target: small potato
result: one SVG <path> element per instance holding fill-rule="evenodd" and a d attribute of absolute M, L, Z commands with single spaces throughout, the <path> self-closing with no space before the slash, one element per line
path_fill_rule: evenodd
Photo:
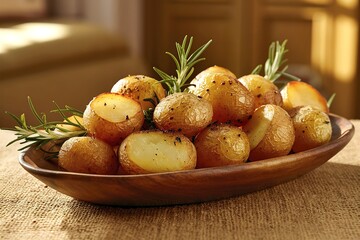
<path fill-rule="evenodd" d="M 140 103 L 143 110 L 147 110 L 150 108 L 154 108 L 154 105 L 150 101 L 146 101 L 143 99 L 152 99 L 153 103 L 157 103 L 156 96 L 160 100 L 166 96 L 166 92 L 160 82 L 153 78 L 142 75 L 135 75 L 133 76 L 129 76 L 119 80 L 112 88 L 111 91 L 113 93 L 118 93 L 132 98 Z"/>
<path fill-rule="evenodd" d="M 192 142 L 182 134 L 176 133 L 163 132 L 158 130 L 151 131 L 144 131 L 136 132 L 130 135 L 121 143 L 118 154 L 120 163 L 123 171 L 129 174 L 158 173 L 159 172 L 168 172 L 194 169 L 196 165 L 196 150 Z"/>
<path fill-rule="evenodd" d="M 237 125 L 240 125 L 245 123 L 254 111 L 254 96 L 235 78 L 223 73 L 214 73 L 204 74 L 200 73 L 190 84 L 196 85 L 188 87 L 190 92 L 207 100 L 212 104 L 213 110 L 213 121 L 217 121 L 221 123 L 230 122 Z"/>
<path fill-rule="evenodd" d="M 236 78 L 236 75 L 228 69 L 223 67 L 217 66 L 216 65 L 211 67 L 210 67 L 204 70 L 195 77 L 198 79 L 204 78 L 202 77 L 206 75 L 208 74 L 211 74 L 216 73 L 225 74 L 231 76 L 232 78 Z"/>
<path fill-rule="evenodd" d="M 329 113 L 329 109 L 327 105 L 327 100 L 323 97 L 319 91 L 309 84 L 305 82 L 296 81 L 292 81 L 287 83 L 285 87 L 281 90 L 281 94 L 283 99 L 283 108 L 288 111 L 299 106 L 312 106 L 326 113 Z"/>
<path fill-rule="evenodd" d="M 309 106 L 302 106 L 291 110 L 289 113 L 292 119 L 295 131 L 295 141 L 292 149 L 295 152 L 299 152 L 314 148 L 322 145 L 330 141 L 332 134 L 332 129 L 330 119 L 328 115 L 322 111 L 313 107 Z"/>
<path fill-rule="evenodd" d="M 277 86 L 272 82 L 259 75 L 247 75 L 240 78 L 239 77 L 239 81 L 251 92 L 255 98 L 255 108 L 262 106 L 260 105 L 271 104 L 282 106 L 283 103 L 281 94 Z"/>
<path fill-rule="evenodd" d="M 197 167 L 200 168 L 220 166 L 228 165 L 239 164 L 246 162 L 249 156 L 250 150 L 250 146 L 248 138 L 246 134 L 238 127 L 232 125 L 224 124 L 215 124 L 208 127 L 201 132 L 196 138 L 194 143 L 196 148 L 198 157 L 197 160 Z"/>
<path fill-rule="evenodd" d="M 136 101 L 128 97 L 113 93 L 102 93 L 93 99 L 87 106 L 83 116 L 84 127 L 87 129 L 89 134 L 94 137 L 102 140 L 114 146 L 120 144 L 121 140 L 123 139 L 133 132 L 141 129 L 144 119 L 143 111 L 140 104 Z"/>
<path fill-rule="evenodd" d="M 58 163 L 60 167 L 68 171 L 80 173 L 99 174 L 116 174 L 118 170 L 119 163 L 114 151 L 112 147 L 106 143 L 98 139 L 93 138 L 91 137 L 85 136 L 83 137 L 74 137 L 67 140 L 63 143 L 59 152 Z"/>
<path fill-rule="evenodd" d="M 288 113 L 279 106 L 275 105 L 267 104 L 256 109 L 251 119 L 243 127 L 243 129 L 248 136 L 251 150 L 249 160 L 253 161 L 282 156 L 289 154 L 292 148 L 295 138 L 295 133 L 292 121 Z"/>
<path fill-rule="evenodd" d="M 204 99 L 198 97 L 191 93 L 182 92 L 180 93 L 175 93 L 168 96 L 161 100 L 159 104 L 156 107 L 153 114 L 153 119 L 157 128 L 163 130 L 176 131 L 185 135 L 190 138 L 194 136 L 211 123 L 213 114 L 212 106 L 210 102 Z"/>

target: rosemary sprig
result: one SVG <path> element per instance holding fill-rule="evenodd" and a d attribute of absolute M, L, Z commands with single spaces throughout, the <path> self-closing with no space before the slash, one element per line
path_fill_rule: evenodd
<path fill-rule="evenodd" d="M 190 53 L 193 41 L 193 37 L 190 37 L 188 44 L 186 35 L 183 40 L 182 45 L 176 42 L 177 58 L 170 52 L 165 53 L 170 56 L 174 61 L 176 66 L 176 76 L 170 75 L 159 69 L 155 67 L 153 68 L 158 75 L 162 78 L 161 82 L 167 85 L 168 89 L 168 95 L 177 92 L 181 92 L 184 90 L 185 84 L 190 77 L 194 71 L 194 65 L 201 61 L 205 60 L 205 58 L 199 58 L 204 51 L 210 44 L 213 40 L 210 40 L 205 44 L 196 50 L 191 54 Z"/>
<path fill-rule="evenodd" d="M 294 80 L 299 81 L 301 79 L 288 73 L 285 71 L 289 68 L 288 67 L 287 65 L 280 69 L 282 65 L 286 63 L 287 61 L 288 60 L 284 58 L 285 53 L 289 52 L 288 51 L 286 47 L 287 40 L 284 40 L 281 44 L 277 41 L 270 44 L 268 54 L 268 58 L 265 63 L 264 72 L 265 73 L 264 77 L 270 81 L 274 82 L 283 76 L 290 80 L 290 81 Z M 260 73 L 262 69 L 262 65 L 261 64 L 255 67 L 255 68 L 252 72 L 252 74 L 260 74 Z"/>
<path fill-rule="evenodd" d="M 329 109 L 330 108 L 335 98 L 336 94 L 337 93 L 333 93 L 327 101 L 327 105 Z"/>
<path fill-rule="evenodd" d="M 18 150 L 23 150 L 31 146 L 35 146 L 41 149 L 46 144 L 52 141 L 63 141 L 69 138 L 77 136 L 82 136 L 87 134 L 87 132 L 83 125 L 75 118 L 77 122 L 70 121 L 66 114 L 71 114 L 77 116 L 82 116 L 82 112 L 66 105 L 64 109 L 59 108 L 59 106 L 54 102 L 56 109 L 50 112 L 56 112 L 60 114 L 63 120 L 64 121 L 47 121 L 47 116 L 43 113 L 40 115 L 36 110 L 32 102 L 30 97 L 28 97 L 28 103 L 32 113 L 38 121 L 40 125 L 32 126 L 27 124 L 25 114 L 21 114 L 19 117 L 11 113 L 5 112 L 16 121 L 18 125 L 13 128 L 9 128 L 6 130 L 11 130 L 17 132 L 14 134 L 18 137 L 6 145 L 8 146 L 16 142 L 20 142 L 20 144 L 27 144 Z M 77 130 L 70 130 L 65 127 L 66 125 L 73 126 L 77 127 Z"/>

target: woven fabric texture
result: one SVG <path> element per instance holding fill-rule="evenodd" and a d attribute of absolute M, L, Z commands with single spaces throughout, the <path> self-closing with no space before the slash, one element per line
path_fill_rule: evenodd
<path fill-rule="evenodd" d="M 0 131 L 0 239 L 159 239 L 327 239 L 360 239 L 360 133 L 356 131 L 352 140 L 344 149 L 324 165 L 301 177 L 289 182 L 257 192 L 229 199 L 197 204 L 162 207 L 132 208 L 101 206 L 78 201 L 49 188 L 21 168 L 17 161 L 18 155 L 16 145 L 5 148 L 5 144 L 13 139 L 13 135 L 5 131 Z M 360 120 L 352 120 L 356 130 L 360 128 Z"/>

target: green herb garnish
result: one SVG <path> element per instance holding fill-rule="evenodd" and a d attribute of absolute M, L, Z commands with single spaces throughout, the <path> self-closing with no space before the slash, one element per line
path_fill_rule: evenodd
<path fill-rule="evenodd" d="M 47 116 L 43 113 L 40 115 L 36 110 L 32 102 L 30 97 L 28 97 L 28 103 L 32 113 L 38 121 L 40 125 L 34 126 L 28 125 L 24 114 L 22 114 L 18 117 L 11 113 L 5 112 L 10 116 L 16 121 L 18 125 L 13 128 L 9 128 L 6 130 L 11 130 L 17 132 L 14 134 L 18 137 L 6 145 L 8 146 L 16 142 L 20 142 L 20 144 L 28 143 L 18 150 L 23 150 L 31 146 L 35 146 L 41 150 L 43 146 L 52 141 L 64 141 L 72 137 L 79 136 L 83 136 L 87 134 L 87 132 L 83 125 L 75 118 L 76 122 L 72 122 L 66 115 L 69 114 L 82 117 L 82 112 L 78 110 L 68 106 L 62 109 L 54 102 L 56 109 L 50 112 L 56 112 L 60 114 L 62 118 L 62 121 L 47 121 Z M 73 126 L 77 127 L 77 130 L 69 130 L 65 127 L 66 125 Z"/>
<path fill-rule="evenodd" d="M 285 71 L 289 68 L 286 64 L 282 69 L 280 69 L 283 64 L 287 62 L 287 59 L 283 58 L 286 52 L 287 54 L 288 50 L 286 47 L 287 40 L 285 40 L 280 44 L 277 40 L 276 42 L 272 42 L 269 47 L 268 58 L 265 63 L 264 72 L 265 73 L 264 77 L 270 81 L 274 82 L 283 76 L 290 80 L 290 81 L 294 80 L 299 81 L 301 79 L 288 73 Z M 260 74 L 261 71 L 263 66 L 261 64 L 257 66 L 256 66 L 254 70 L 253 69 L 252 74 Z"/>
<path fill-rule="evenodd" d="M 185 36 L 183 40 L 182 44 L 176 43 L 176 47 L 178 58 L 176 58 L 170 51 L 165 53 L 170 56 L 174 61 L 176 65 L 176 76 L 170 75 L 155 67 L 153 68 L 156 72 L 162 79 L 161 82 L 167 85 L 168 89 L 168 95 L 176 92 L 181 92 L 187 87 L 186 83 L 192 74 L 194 70 L 194 65 L 201 61 L 205 60 L 205 58 L 199 58 L 204 51 L 210 44 L 213 40 L 210 40 L 192 53 L 190 54 L 191 49 L 193 40 L 192 36 L 187 44 L 187 36 Z"/>

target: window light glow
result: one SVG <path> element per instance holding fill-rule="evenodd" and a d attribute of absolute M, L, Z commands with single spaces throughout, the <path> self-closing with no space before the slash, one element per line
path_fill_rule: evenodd
<path fill-rule="evenodd" d="M 335 30 L 336 32 L 335 37 L 336 45 L 335 52 L 335 74 L 336 78 L 343 82 L 348 82 L 352 81 L 356 73 L 356 64 L 357 44 L 358 26 L 356 20 L 350 17 L 343 15 L 339 15 L 341 16 L 336 17 L 335 24 Z"/>
<path fill-rule="evenodd" d="M 69 29 L 64 25 L 60 24 L 48 23 L 26 23 L 15 26 L 11 28 L 0 28 L 0 54 L 8 51 L 12 49 L 16 49 L 40 42 L 44 42 L 57 40 L 65 37 L 69 34 Z"/>

